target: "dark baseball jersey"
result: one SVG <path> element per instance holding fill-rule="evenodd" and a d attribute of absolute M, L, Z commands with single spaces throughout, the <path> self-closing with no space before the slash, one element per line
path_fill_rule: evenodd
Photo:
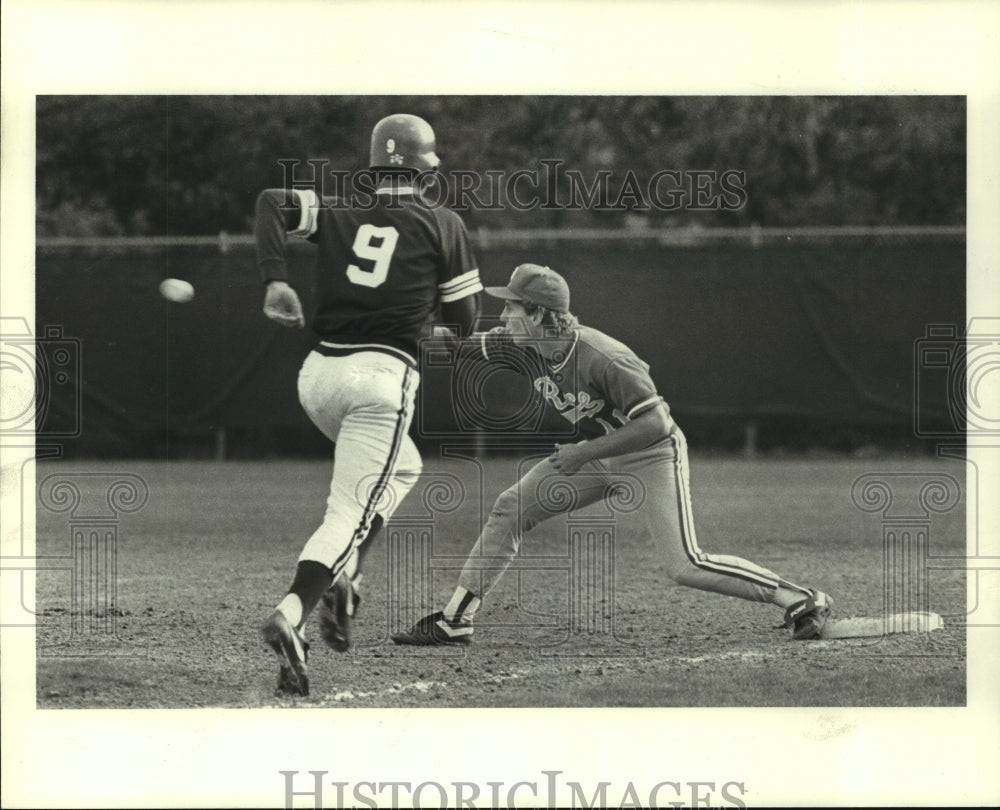
<path fill-rule="evenodd" d="M 410 188 L 376 191 L 372 206 L 353 207 L 338 198 L 319 198 L 311 191 L 284 192 L 286 203 L 275 215 L 290 235 L 306 238 L 318 245 L 315 282 L 316 308 L 311 327 L 324 342 L 353 345 L 376 344 L 393 347 L 416 357 L 419 336 L 439 304 L 459 300 L 482 290 L 478 270 L 464 225 L 456 213 L 444 208 L 431 208 L 418 201 Z M 258 263 L 265 278 L 284 279 L 284 262 L 275 263 L 274 240 L 259 240 Z M 289 207 L 299 211 L 295 227 L 287 229 Z M 267 227 L 258 223 L 258 233 Z"/>
<path fill-rule="evenodd" d="M 537 351 L 514 346 L 511 338 L 502 332 L 494 331 L 480 334 L 474 338 L 483 359 L 496 362 L 530 376 L 535 390 L 561 417 L 574 425 L 582 438 L 595 438 L 609 433 L 645 411 L 661 403 L 667 408 L 649 375 L 649 366 L 624 344 L 593 328 L 579 325 L 574 331 L 571 345 L 565 357 L 549 361 Z"/>

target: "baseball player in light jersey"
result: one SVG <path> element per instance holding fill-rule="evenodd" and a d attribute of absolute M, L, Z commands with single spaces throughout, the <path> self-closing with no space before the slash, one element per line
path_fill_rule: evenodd
<path fill-rule="evenodd" d="M 315 286 L 316 312 L 311 324 L 320 341 L 303 362 L 298 378 L 299 400 L 311 420 L 335 444 L 333 473 L 324 518 L 301 551 L 292 585 L 262 628 L 263 639 L 279 658 L 278 693 L 308 695 L 306 619 L 321 600 L 320 627 L 324 640 L 336 650 L 348 648 L 349 619 L 358 601 L 356 586 L 360 579 L 359 547 L 379 529 L 413 486 L 422 467 L 418 451 L 408 435 L 419 378 L 416 360 L 418 339 L 440 305 L 442 320 L 468 335 L 478 312 L 479 274 L 464 226 L 455 212 L 422 204 L 411 183 L 419 172 L 438 167 L 434 134 L 428 122 L 413 115 L 392 115 L 377 123 L 371 135 L 370 164 L 379 183 L 372 201 L 321 199 L 312 191 L 269 189 L 257 199 L 255 234 L 258 267 L 266 287 L 264 313 L 283 326 L 303 327 L 304 318 L 299 297 L 288 283 L 284 254 L 287 235 L 302 237 L 317 245 Z"/>
<path fill-rule="evenodd" d="M 504 362 L 513 347 L 532 358 L 508 365 L 533 376 L 533 387 L 560 415 L 578 426 L 582 442 L 556 445 L 553 454 L 533 467 L 514 485 L 499 496 L 459 578 L 458 586 L 444 610 L 422 618 L 410 629 L 393 635 L 396 644 L 465 644 L 472 641 L 474 613 L 517 555 L 524 532 L 557 514 L 589 505 L 609 496 L 616 480 L 639 479 L 646 489 L 642 512 L 649 530 L 658 541 L 667 575 L 682 585 L 757 602 L 772 603 L 784 610 L 784 623 L 798 640 L 818 637 L 830 613 L 832 601 L 825 593 L 786 581 L 773 572 L 741 558 L 705 553 L 699 546 L 693 524 L 686 441 L 649 375 L 647 365 L 622 343 L 593 328 L 581 326 L 569 311 L 570 293 L 564 278 L 548 268 L 533 264 L 518 265 L 506 287 L 485 289 L 488 294 L 505 300 L 502 327 L 472 338 L 484 361 Z M 566 488 L 573 487 L 576 498 L 565 498 Z"/>

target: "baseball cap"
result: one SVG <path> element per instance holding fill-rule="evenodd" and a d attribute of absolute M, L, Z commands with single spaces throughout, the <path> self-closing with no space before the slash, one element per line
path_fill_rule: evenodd
<path fill-rule="evenodd" d="M 524 263 L 515 267 L 507 287 L 485 287 L 487 294 L 500 299 L 526 301 L 560 313 L 569 312 L 570 293 L 566 281 L 557 273 L 548 267 L 530 263 Z"/>

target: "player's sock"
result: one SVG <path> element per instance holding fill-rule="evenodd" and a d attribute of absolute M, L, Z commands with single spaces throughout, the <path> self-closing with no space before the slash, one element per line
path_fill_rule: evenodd
<path fill-rule="evenodd" d="M 290 624 L 298 628 L 302 621 L 302 604 L 301 600 L 297 594 L 288 593 L 277 606 L 277 610 L 283 614 Z"/>
<path fill-rule="evenodd" d="M 466 622 L 471 623 L 477 610 L 481 603 L 480 599 L 463 587 L 459 586 L 443 611 L 444 617 L 451 622 Z"/>
<path fill-rule="evenodd" d="M 303 560 L 298 563 L 296 573 L 288 594 L 287 601 L 291 597 L 297 597 L 300 605 L 300 618 L 298 622 L 293 622 L 286 612 L 286 616 L 296 627 L 301 628 L 323 594 L 332 582 L 332 574 L 330 568 L 319 562 L 308 560 Z"/>

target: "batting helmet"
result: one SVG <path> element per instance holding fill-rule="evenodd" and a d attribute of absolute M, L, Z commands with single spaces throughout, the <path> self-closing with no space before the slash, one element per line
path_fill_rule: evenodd
<path fill-rule="evenodd" d="M 369 164 L 371 168 L 412 169 L 420 171 L 436 169 L 441 161 L 435 153 L 436 146 L 434 131 L 424 119 L 410 114 L 393 114 L 378 122 L 372 131 Z"/>

